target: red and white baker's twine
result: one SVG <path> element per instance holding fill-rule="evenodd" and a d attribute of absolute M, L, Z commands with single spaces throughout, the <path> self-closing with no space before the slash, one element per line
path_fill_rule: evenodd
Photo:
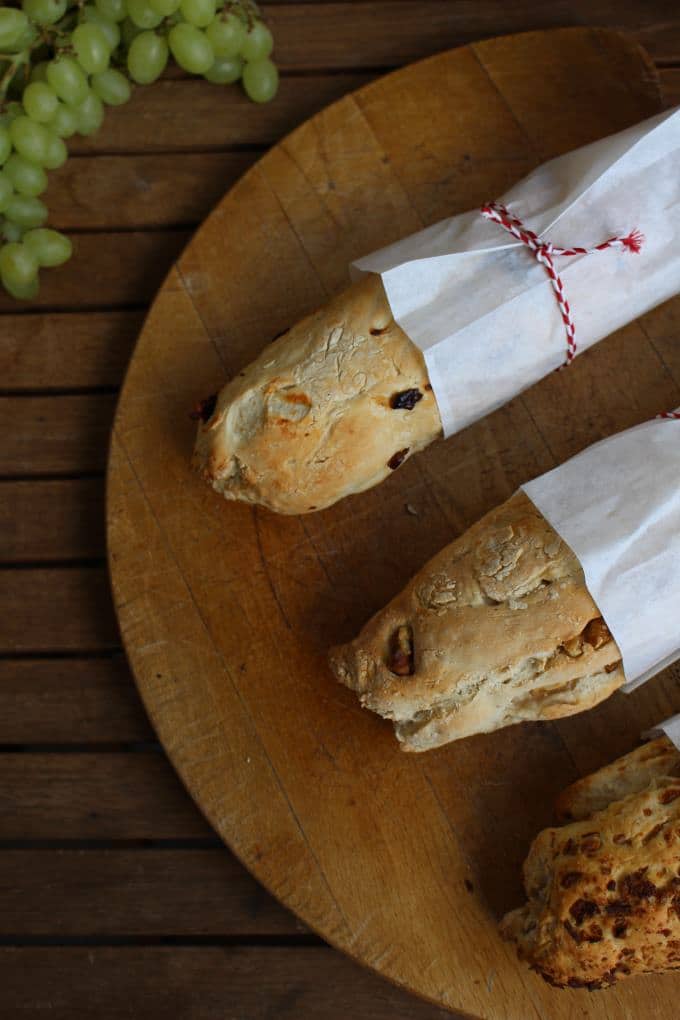
<path fill-rule="evenodd" d="M 679 411 L 665 412 L 660 413 L 657 417 L 659 419 L 680 420 L 680 409 Z"/>
<path fill-rule="evenodd" d="M 481 212 L 485 218 L 498 224 L 528 247 L 535 258 L 545 269 L 554 290 L 566 332 L 567 344 L 567 352 L 565 365 L 570 365 L 576 355 L 575 327 L 568 301 L 565 296 L 563 284 L 553 262 L 554 256 L 569 256 L 595 254 L 611 248 L 617 248 L 634 253 L 639 253 L 645 238 L 637 229 L 625 237 L 613 237 L 592 248 L 577 247 L 567 248 L 556 247 L 550 242 L 541 241 L 537 234 L 528 228 L 502 204 L 493 202 L 482 207 Z"/>

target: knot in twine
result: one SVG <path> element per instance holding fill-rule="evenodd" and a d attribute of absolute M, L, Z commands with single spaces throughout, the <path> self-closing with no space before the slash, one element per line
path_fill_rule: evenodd
<path fill-rule="evenodd" d="M 528 248 L 535 258 L 545 269 L 555 293 L 566 334 L 567 350 L 565 366 L 570 365 L 576 355 L 575 327 L 569 303 L 565 296 L 563 283 L 555 267 L 554 258 L 560 256 L 590 255 L 614 248 L 638 254 L 644 242 L 644 237 L 638 230 L 634 230 L 624 237 L 613 237 L 592 248 L 578 247 L 560 248 L 547 241 L 542 241 L 535 232 L 526 227 L 519 218 L 511 214 L 505 206 L 499 203 L 493 202 L 481 207 L 481 214 L 487 219 L 498 224 L 520 241 Z"/>

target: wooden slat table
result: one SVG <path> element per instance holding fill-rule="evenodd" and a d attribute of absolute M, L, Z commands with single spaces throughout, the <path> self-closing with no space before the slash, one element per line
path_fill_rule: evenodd
<path fill-rule="evenodd" d="M 645 45 L 657 64 L 668 104 L 680 103 L 680 11 L 675 0 L 561 0 L 549 5 L 532 0 L 510 5 L 499 0 L 359 0 L 355 2 L 283 2 L 264 5 L 276 36 L 278 61 L 285 71 L 278 100 L 262 108 L 247 103 L 236 89 L 221 90 L 174 72 L 154 86 L 139 90 L 130 105 L 109 113 L 100 134 L 72 146 L 77 154 L 54 178 L 48 197 L 54 223 L 75 236 L 78 256 L 64 269 L 49 273 L 39 300 L 27 309 L 0 298 L 0 429 L 0 564 L 0 1017 L 101 1018 L 297 1018 L 443 1019 L 444 1012 L 406 996 L 332 951 L 265 893 L 219 842 L 181 787 L 147 722 L 122 654 L 109 592 L 105 561 L 103 511 L 107 440 L 120 382 L 147 304 L 194 227 L 232 182 L 276 139 L 327 103 L 393 67 L 473 39 L 534 28 L 589 24 L 623 28 Z"/>

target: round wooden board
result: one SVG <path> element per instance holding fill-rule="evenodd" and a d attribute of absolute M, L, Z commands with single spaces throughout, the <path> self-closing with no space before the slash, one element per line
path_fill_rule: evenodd
<path fill-rule="evenodd" d="M 574 778 L 634 746 L 641 729 L 680 708 L 676 680 L 668 673 L 630 697 L 616 696 L 593 712 L 554 724 L 522 725 L 416 757 L 400 753 L 388 724 L 359 709 L 352 694 L 334 683 L 324 663 L 327 646 L 350 637 L 429 556 L 526 480 L 608 433 L 680 403 L 680 394 L 663 360 L 664 345 L 680 321 L 680 305 L 672 303 L 631 326 L 478 425 L 414 458 L 377 489 L 305 518 L 285 518 L 221 500 L 192 475 L 188 464 L 195 430 L 187 410 L 255 356 L 267 341 L 346 283 L 349 260 L 434 221 L 495 197 L 542 160 L 643 119 L 660 108 L 657 84 L 646 56 L 623 37 L 608 31 L 563 30 L 494 40 L 442 54 L 379 80 L 314 117 L 267 154 L 227 195 L 196 236 L 162 287 L 138 342 L 118 409 L 110 459 L 108 503 L 110 562 L 122 635 L 145 703 L 173 763 L 215 829 L 266 887 L 328 941 L 407 989 L 452 1009 L 492 1020 L 675 1017 L 680 978 L 669 976 L 638 979 L 600 993 L 553 990 L 521 964 L 497 933 L 497 919 L 521 900 L 521 864 L 532 837 L 550 821 L 553 797 Z"/>

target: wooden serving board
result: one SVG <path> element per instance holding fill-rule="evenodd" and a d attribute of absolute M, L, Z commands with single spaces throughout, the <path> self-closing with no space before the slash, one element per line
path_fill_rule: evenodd
<path fill-rule="evenodd" d="M 521 900 L 521 864 L 533 836 L 550 821 L 553 798 L 568 782 L 634 746 L 641 730 L 680 707 L 677 670 L 654 680 L 632 696 L 618 695 L 590 713 L 556 723 L 517 726 L 415 757 L 400 753 L 388 724 L 359 709 L 353 695 L 334 683 L 324 662 L 328 645 L 352 637 L 428 557 L 526 481 L 601 437 L 680 403 L 680 303 L 670 303 L 615 336 L 487 419 L 409 461 L 382 486 L 321 513 L 294 519 L 222 501 L 190 472 L 189 461 L 194 434 L 189 408 L 252 359 L 272 337 L 346 283 L 349 260 L 446 216 L 493 198 L 544 159 L 628 126 L 660 109 L 657 84 L 646 54 L 619 34 L 597 30 L 561 30 L 497 39 L 442 54 L 385 77 L 322 111 L 272 150 L 232 188 L 196 236 L 164 283 L 139 339 L 118 409 L 110 458 L 108 501 L 110 563 L 121 630 L 144 702 L 173 763 L 216 831 L 266 887 L 328 941 L 393 981 L 446 1007 L 489 1020 L 676 1017 L 680 976 L 640 978 L 599 993 L 553 990 L 521 964 L 497 933 L 498 918 Z"/>

